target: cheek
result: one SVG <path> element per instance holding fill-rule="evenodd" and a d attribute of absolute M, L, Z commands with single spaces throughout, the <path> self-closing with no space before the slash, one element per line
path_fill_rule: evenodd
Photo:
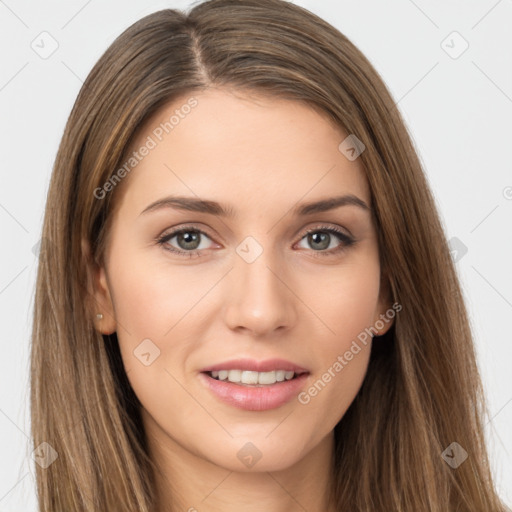
<path fill-rule="evenodd" d="M 365 265 L 342 268 L 327 279 L 316 283 L 322 285 L 314 294 L 309 295 L 311 309 L 317 312 L 324 326 L 321 336 L 315 335 L 317 348 L 314 353 L 317 371 L 311 378 L 298 400 L 300 404 L 317 425 L 321 431 L 332 429 L 344 414 L 357 394 L 366 374 L 371 348 L 371 328 L 378 317 L 377 311 L 379 295 L 380 269 L 375 259 L 370 259 Z"/>
<path fill-rule="evenodd" d="M 142 254 L 138 256 L 123 255 L 117 259 L 118 263 L 111 270 L 113 294 L 113 298 L 116 310 L 116 318 L 126 331 L 137 336 L 152 337 L 163 339 L 199 301 L 212 285 L 211 279 L 200 278 L 198 272 L 182 266 L 170 263 L 161 258 L 156 262 Z"/>
<path fill-rule="evenodd" d="M 376 258 L 366 257 L 356 264 L 341 266 L 334 271 L 321 276 L 312 276 L 303 289 L 302 295 L 325 326 L 328 333 L 323 338 L 327 348 L 337 351 L 342 350 L 346 344 L 350 345 L 351 340 L 356 338 L 361 331 L 373 324 L 378 316 L 377 312 L 380 289 L 380 268 Z"/>
<path fill-rule="evenodd" d="M 149 409 L 161 407 L 161 400 L 179 403 L 181 412 L 194 407 L 178 382 L 183 382 L 183 375 L 191 354 L 197 349 L 197 342 L 203 337 L 204 313 L 209 298 L 208 293 L 222 274 L 210 268 L 200 272 L 197 267 L 179 264 L 161 256 L 157 258 L 148 254 L 157 252 L 128 247 L 127 243 L 112 246 L 109 271 L 112 296 L 118 325 L 117 333 L 121 355 L 128 378 L 141 403 Z"/>

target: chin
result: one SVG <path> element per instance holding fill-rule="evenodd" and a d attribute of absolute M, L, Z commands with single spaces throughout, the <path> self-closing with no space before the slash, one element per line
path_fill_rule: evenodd
<path fill-rule="evenodd" d="M 301 461 L 304 455 L 304 442 L 290 440 L 289 438 L 286 440 L 276 435 L 274 439 L 266 438 L 264 433 L 259 437 L 252 437 L 252 441 L 246 436 L 242 439 L 234 439 L 224 445 L 222 452 L 206 454 L 209 460 L 216 465 L 233 472 L 251 473 L 284 471 Z"/>

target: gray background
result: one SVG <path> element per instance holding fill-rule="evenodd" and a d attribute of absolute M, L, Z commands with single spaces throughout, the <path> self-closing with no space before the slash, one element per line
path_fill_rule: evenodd
<path fill-rule="evenodd" d="M 456 260 L 476 338 L 479 363 L 491 413 L 486 433 L 498 490 L 508 504 L 512 503 L 512 379 L 511 375 L 512 345 L 510 322 L 512 310 L 512 167 L 512 32 L 512 0 L 435 1 L 417 0 L 366 1 L 295 1 L 335 25 L 361 49 L 384 78 L 406 120 L 434 192 Z M 0 227 L 1 231 L 0 272 L 1 357 L 0 363 L 0 512 L 36 510 L 29 432 L 28 386 L 29 341 L 37 260 L 34 247 L 39 241 L 46 193 L 55 154 L 67 118 L 80 87 L 92 66 L 119 33 L 142 16 L 163 8 L 188 8 L 189 1 L 71 0 L 65 2 L 0 0 L 0 145 Z M 53 44 L 59 47 L 48 56 Z"/>

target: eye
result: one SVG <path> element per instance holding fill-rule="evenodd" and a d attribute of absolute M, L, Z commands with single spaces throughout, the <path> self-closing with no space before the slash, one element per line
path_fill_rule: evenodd
<path fill-rule="evenodd" d="M 336 228 L 324 226 L 317 226 L 307 230 L 306 235 L 300 240 L 306 242 L 313 248 L 314 256 L 329 256 L 344 250 L 356 242 L 353 238 L 342 231 Z M 335 242 L 336 238 L 340 243 L 333 247 L 332 243 Z"/>
<path fill-rule="evenodd" d="M 164 235 L 156 241 L 167 250 L 190 258 L 199 256 L 201 250 L 208 248 L 201 245 L 201 239 L 205 237 L 209 239 L 208 235 L 203 231 L 193 227 L 184 227 L 177 230 L 173 231 Z M 175 247 L 169 242 L 176 237 L 176 243 L 179 247 Z"/>

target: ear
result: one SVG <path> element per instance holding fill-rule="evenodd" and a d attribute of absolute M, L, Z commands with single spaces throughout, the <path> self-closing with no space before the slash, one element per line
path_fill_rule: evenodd
<path fill-rule="evenodd" d="M 375 336 L 381 336 L 387 332 L 394 323 L 394 319 L 397 311 L 400 311 L 401 306 L 397 304 L 392 304 L 389 281 L 386 275 L 384 273 L 381 277 L 380 290 L 379 298 L 375 314 L 373 326 L 372 330 L 376 331 Z"/>
<path fill-rule="evenodd" d="M 108 281 L 105 266 L 95 262 L 92 256 L 89 243 L 85 240 L 82 240 L 82 250 L 87 271 L 87 295 L 86 306 L 88 313 L 91 317 L 97 331 L 105 335 L 114 333 L 117 329 L 117 325 L 115 317 L 115 312 Z"/>

